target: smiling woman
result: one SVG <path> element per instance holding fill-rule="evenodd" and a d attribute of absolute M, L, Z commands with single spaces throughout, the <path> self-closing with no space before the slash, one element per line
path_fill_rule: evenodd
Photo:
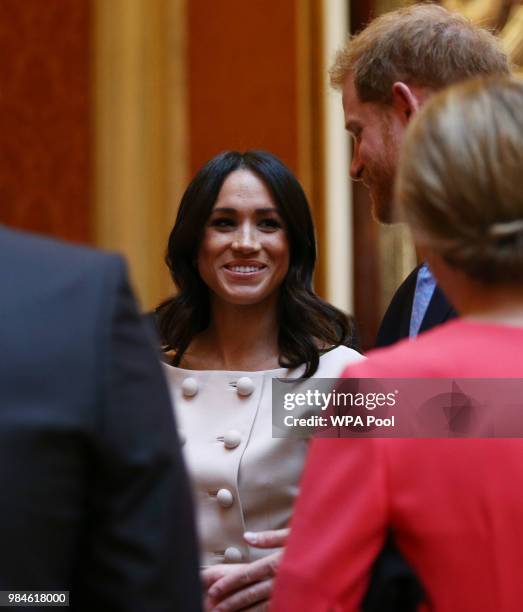
<path fill-rule="evenodd" d="M 225 180 L 206 227 L 198 255 L 198 270 L 203 281 L 213 293 L 214 300 L 224 300 L 233 304 L 253 304 L 276 300 L 278 291 L 287 273 L 289 265 L 289 247 L 283 220 L 266 185 L 249 169 L 234 170 Z"/>
<path fill-rule="evenodd" d="M 176 221 L 170 236 L 166 260 L 179 293 L 161 304 L 157 311 L 160 332 L 166 351 L 170 351 L 173 365 L 180 365 L 215 346 L 215 337 L 203 352 L 198 347 L 220 320 L 220 329 L 225 325 L 223 318 L 231 315 L 237 327 L 240 318 L 246 316 L 256 322 L 248 327 L 263 339 L 270 337 L 263 328 L 264 323 L 275 330 L 272 367 L 298 367 L 305 364 L 304 376 L 312 376 L 318 367 L 321 352 L 339 345 L 354 346 L 354 330 L 352 320 L 336 308 L 320 299 L 311 288 L 316 256 L 316 249 L 312 217 L 304 192 L 295 177 L 277 157 L 264 151 L 249 151 L 245 153 L 225 152 L 210 160 L 194 177 L 182 198 Z M 258 270 L 246 272 L 248 266 Z"/>
<path fill-rule="evenodd" d="M 311 288 L 316 255 L 313 221 L 304 192 L 292 173 L 273 155 L 259 150 L 244 153 L 224 152 L 207 163 L 192 180 L 183 197 L 168 246 L 167 262 L 179 293 L 162 304 L 157 311 L 160 331 L 168 362 L 165 367 L 184 442 L 184 453 L 194 487 L 203 566 L 203 581 L 208 590 L 207 609 L 243 585 L 234 595 L 233 610 L 270 598 L 272 576 L 278 561 L 290 517 L 307 448 L 307 440 L 272 438 L 272 378 L 312 376 L 336 377 L 344 364 L 362 358 L 354 349 L 353 322 L 343 313 L 319 298 Z M 257 542 L 244 535 L 245 531 L 256 532 Z"/>

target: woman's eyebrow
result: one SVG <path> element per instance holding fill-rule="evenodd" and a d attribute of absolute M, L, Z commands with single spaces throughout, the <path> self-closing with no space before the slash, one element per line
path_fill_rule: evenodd
<path fill-rule="evenodd" d="M 222 213 L 228 213 L 232 214 L 236 212 L 237 211 L 233 208 L 223 207 L 218 207 L 220 208 L 216 208 L 211 211 L 211 214 L 219 212 Z"/>
<path fill-rule="evenodd" d="M 223 207 L 219 207 L 212 210 L 210 214 L 219 213 L 223 213 L 234 214 L 238 212 L 236 208 Z M 274 207 L 266 207 L 260 208 L 255 209 L 255 213 L 258 214 L 274 213 L 279 215 L 280 213 L 278 209 Z"/>
<path fill-rule="evenodd" d="M 277 208 L 273 207 L 269 207 L 265 208 L 259 208 L 254 211 L 257 213 L 263 213 L 261 214 L 270 213 L 275 213 L 279 215 L 280 214 Z"/>

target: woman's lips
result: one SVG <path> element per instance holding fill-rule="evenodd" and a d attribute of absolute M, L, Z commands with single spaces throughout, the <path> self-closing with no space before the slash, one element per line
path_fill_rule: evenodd
<path fill-rule="evenodd" d="M 226 264 L 224 268 L 228 274 L 233 276 L 237 278 L 250 278 L 264 271 L 267 267 L 265 264 L 258 263 L 254 264 Z"/>

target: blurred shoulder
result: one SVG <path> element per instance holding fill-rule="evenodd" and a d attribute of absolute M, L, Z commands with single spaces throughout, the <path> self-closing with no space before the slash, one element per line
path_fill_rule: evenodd
<path fill-rule="evenodd" d="M 119 255 L 103 252 L 90 247 L 72 244 L 59 240 L 10 229 L 0 226 L 0 262 L 4 261 L 3 270 L 10 269 L 17 274 L 24 274 L 38 276 L 44 276 L 49 273 L 54 277 L 60 273 L 74 276 L 79 273 L 86 274 L 90 272 L 94 274 L 102 269 L 109 270 L 116 274 L 122 274 L 125 269 L 125 264 Z"/>
<path fill-rule="evenodd" d="M 364 356 L 355 350 L 341 345 L 327 351 L 321 355 L 318 369 L 314 377 L 337 377 L 346 366 L 366 360 Z"/>
<path fill-rule="evenodd" d="M 448 375 L 449 367 L 449 362 L 453 360 L 456 347 L 463 330 L 463 323 L 459 319 L 450 321 L 425 332 L 414 340 L 406 338 L 390 346 L 373 350 L 367 354 L 368 359 L 363 363 L 349 366 L 343 371 L 343 376 L 356 378 L 375 377 L 393 378 L 410 377 L 444 377 Z"/>

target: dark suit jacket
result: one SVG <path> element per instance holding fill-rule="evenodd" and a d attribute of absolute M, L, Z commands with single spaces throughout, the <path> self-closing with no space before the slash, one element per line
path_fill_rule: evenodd
<path fill-rule="evenodd" d="M 166 612 L 200 610 L 200 598 L 196 550 L 189 490 L 181 458 L 168 392 L 155 351 L 148 339 L 127 282 L 121 258 L 0 229 L 0 344 L 1 350 L 0 391 L 0 590 L 70 590 L 70 610 L 92 612 Z"/>
<path fill-rule="evenodd" d="M 413 270 L 396 291 L 383 318 L 377 335 L 376 346 L 381 347 L 389 345 L 409 336 L 409 329 L 414 295 L 419 267 Z M 456 312 L 448 301 L 440 288 L 436 286 L 427 310 L 420 327 L 420 333 L 458 316 Z"/>
<path fill-rule="evenodd" d="M 363 606 L 365 612 L 406 612 L 417 609 L 418 604 L 423 598 L 423 590 L 411 569 L 396 549 L 393 539 L 389 538 L 373 568 L 372 577 Z M 408 276 L 396 291 L 384 316 L 379 329 L 376 342 L 376 347 L 384 347 L 409 336 L 410 321 L 419 265 Z M 420 327 L 420 333 L 456 317 L 457 313 L 447 300 L 441 289 L 436 285 L 434 292 Z"/>

